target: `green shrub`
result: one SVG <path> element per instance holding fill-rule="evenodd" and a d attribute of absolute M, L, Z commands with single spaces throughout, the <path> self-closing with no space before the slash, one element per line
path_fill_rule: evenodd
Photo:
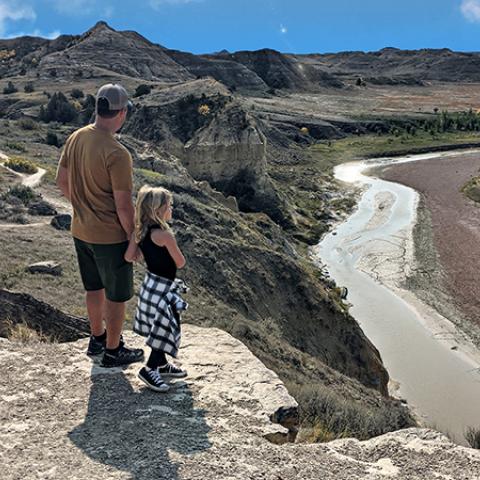
<path fill-rule="evenodd" d="M 15 150 L 19 152 L 26 152 L 26 148 L 22 145 L 18 143 L 14 142 L 6 142 L 4 146 L 12 150 Z"/>
<path fill-rule="evenodd" d="M 48 131 L 46 136 L 46 140 L 45 140 L 47 145 L 50 145 L 54 146 L 59 147 L 59 141 L 57 135 L 53 132 Z"/>
<path fill-rule="evenodd" d="M 24 87 L 24 92 L 27 93 L 31 93 L 35 91 L 34 86 L 32 82 L 28 82 Z"/>
<path fill-rule="evenodd" d="M 464 186 L 461 191 L 469 198 L 474 201 L 478 203 L 480 203 L 480 177 L 475 177 L 471 179 Z"/>
<path fill-rule="evenodd" d="M 144 84 L 142 84 L 137 86 L 135 92 L 133 96 L 136 97 L 138 97 L 150 93 L 152 89 L 152 86 Z"/>
<path fill-rule="evenodd" d="M 34 120 L 30 118 L 24 118 L 19 121 L 19 123 L 20 127 L 24 130 L 34 130 L 38 128 L 38 126 Z"/>
<path fill-rule="evenodd" d="M 40 199 L 39 195 L 35 193 L 33 189 L 27 186 L 19 185 L 15 185 L 2 195 L 1 199 L 8 201 L 8 197 L 14 197 L 18 199 L 27 207 L 31 202 Z"/>
<path fill-rule="evenodd" d="M 94 95 L 88 94 L 82 103 L 82 109 L 80 112 L 80 121 L 82 125 L 86 125 L 86 124 L 90 123 L 95 112 L 95 107 L 96 103 Z"/>
<path fill-rule="evenodd" d="M 48 123 L 54 121 L 62 123 L 66 123 L 74 121 L 77 117 L 77 112 L 75 108 L 67 99 L 64 94 L 60 92 L 56 92 L 51 97 L 46 107 L 41 106 L 39 116 L 40 120 Z"/>
<path fill-rule="evenodd" d="M 71 97 L 75 99 L 77 99 L 84 98 L 84 94 L 82 90 L 78 89 L 73 89 L 71 92 Z"/>
<path fill-rule="evenodd" d="M 22 173 L 35 174 L 38 170 L 34 163 L 26 159 L 19 157 L 11 157 L 4 165 L 13 170 Z"/>
<path fill-rule="evenodd" d="M 3 93 L 5 94 L 9 94 L 16 93 L 18 90 L 10 80 L 5 88 L 4 86 Z"/>

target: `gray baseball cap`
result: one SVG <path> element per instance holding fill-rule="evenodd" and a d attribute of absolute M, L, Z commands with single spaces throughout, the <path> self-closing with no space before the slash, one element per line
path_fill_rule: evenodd
<path fill-rule="evenodd" d="M 121 85 L 117 84 L 106 84 L 101 87 L 98 91 L 96 99 L 98 105 L 99 99 L 104 98 L 108 102 L 109 110 L 120 110 L 126 108 L 132 108 L 132 103 L 128 99 L 128 95 L 125 89 Z"/>

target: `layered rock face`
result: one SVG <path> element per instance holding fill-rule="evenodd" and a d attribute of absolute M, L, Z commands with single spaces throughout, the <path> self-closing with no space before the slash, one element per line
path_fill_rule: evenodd
<path fill-rule="evenodd" d="M 242 478 L 356 480 L 454 478 L 460 480 L 480 479 L 480 452 L 454 445 L 440 434 L 427 430 L 409 429 L 389 434 L 364 442 L 351 439 L 339 440 L 325 444 L 305 444 L 293 443 L 297 421 L 297 405 L 276 375 L 265 367 L 239 342 L 220 330 L 184 325 L 183 340 L 179 361 L 190 374 L 185 381 L 171 381 L 172 389 L 164 395 L 147 390 L 136 376 L 139 365 L 126 368 L 102 369 L 84 354 L 88 339 L 68 344 L 42 344 L 24 345 L 0 339 L 0 431 L 2 476 L 3 480 L 32 479 L 52 480 L 96 478 L 149 480 L 154 478 L 177 479 L 237 479 Z M 125 338 L 130 345 L 141 346 L 143 341 L 128 333 Z"/>
<path fill-rule="evenodd" d="M 377 52 L 344 52 L 332 54 L 306 55 L 295 55 L 296 59 L 300 62 L 322 70 L 340 78 L 344 77 L 361 76 L 370 81 L 381 84 L 420 84 L 426 80 L 431 81 L 460 82 L 470 81 L 475 82 L 480 81 L 480 57 L 479 53 L 455 52 L 448 49 L 436 49 L 402 50 L 394 48 L 385 48 Z"/>
<path fill-rule="evenodd" d="M 232 104 L 227 106 L 216 116 L 210 124 L 196 132 L 195 136 L 185 145 L 183 161 L 190 174 L 195 178 L 201 180 L 207 180 L 213 186 L 227 195 L 236 197 L 239 207 L 244 211 L 256 212 L 261 211 L 268 213 L 274 220 L 283 225 L 291 224 L 292 213 L 284 200 L 279 195 L 275 190 L 267 173 L 266 152 L 266 138 L 258 127 L 254 119 L 237 104 Z"/>
<path fill-rule="evenodd" d="M 242 64 L 231 60 L 209 56 L 199 56 L 184 52 L 172 50 L 168 50 L 168 55 L 178 63 L 182 65 L 193 75 L 197 77 L 202 77 L 209 76 L 221 82 L 226 86 L 250 90 L 267 90 L 268 86 L 257 74 Z"/>
<path fill-rule="evenodd" d="M 254 178 L 264 176 L 266 172 L 266 138 L 256 126 L 253 120 L 239 105 L 233 104 L 224 109 L 211 123 L 200 130 L 194 136 L 185 146 L 185 152 L 184 163 L 190 173 L 194 178 L 207 180 L 214 184 L 232 188 L 229 183 L 235 183 L 235 178 L 243 173 Z"/>
<path fill-rule="evenodd" d="M 280 224 L 290 227 L 293 223 L 293 215 L 286 203 L 275 190 L 266 171 L 266 139 L 252 116 L 248 114 L 242 106 L 232 98 L 229 91 L 221 84 L 211 79 L 204 79 L 162 89 L 141 100 L 136 111 L 125 127 L 125 132 L 138 138 L 156 143 L 163 149 L 181 159 L 189 173 L 194 179 L 208 181 L 212 186 L 227 196 L 235 196 L 241 210 L 253 212 L 263 211 Z"/>

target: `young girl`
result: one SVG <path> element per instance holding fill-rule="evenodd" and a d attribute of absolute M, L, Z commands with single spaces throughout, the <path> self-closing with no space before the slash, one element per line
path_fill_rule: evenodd
<path fill-rule="evenodd" d="M 167 223 L 172 217 L 173 197 L 169 191 L 161 187 L 155 188 L 144 186 L 138 192 L 136 205 L 135 230 L 125 256 L 128 261 L 133 261 L 139 246 L 147 266 L 147 271 L 140 292 L 135 316 L 134 331 L 146 338 L 146 343 L 152 350 L 146 366 L 141 369 L 138 376 L 151 390 L 165 393 L 170 387 L 164 381 L 164 377 L 172 377 L 181 378 L 186 376 L 187 372 L 168 362 L 165 354 L 177 357 L 180 340 L 180 320 L 179 311 L 187 309 L 188 305 L 180 296 L 183 282 L 176 280 L 177 268 L 182 268 L 185 264 L 185 259 L 178 246 L 175 238 Z"/>

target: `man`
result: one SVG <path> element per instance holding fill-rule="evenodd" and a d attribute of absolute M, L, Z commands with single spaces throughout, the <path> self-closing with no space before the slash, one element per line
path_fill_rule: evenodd
<path fill-rule="evenodd" d="M 108 84 L 101 87 L 97 93 L 95 123 L 77 130 L 68 138 L 61 156 L 57 172 L 57 185 L 73 206 L 72 232 L 82 280 L 86 294 L 86 304 L 91 330 L 91 335 L 87 355 L 103 355 L 101 367 L 113 367 L 143 360 L 143 350 L 126 348 L 121 338 L 121 334 L 125 317 L 126 302 L 133 296 L 133 265 L 125 261 L 124 254 L 134 228 L 134 209 L 132 201 L 133 177 L 132 159 L 127 149 L 116 140 L 114 135 L 124 124 L 130 104 L 126 90 L 120 85 Z"/>

